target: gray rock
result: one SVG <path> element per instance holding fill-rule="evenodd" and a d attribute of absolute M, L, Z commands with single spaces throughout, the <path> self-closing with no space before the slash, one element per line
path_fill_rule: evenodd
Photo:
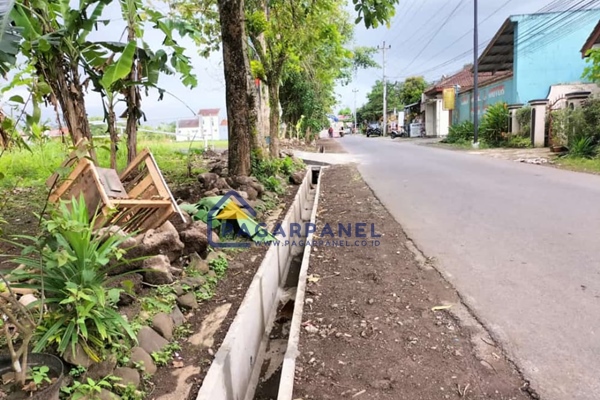
<path fill-rule="evenodd" d="M 154 375 L 156 373 L 157 369 L 156 365 L 153 360 L 150 354 L 146 352 L 143 348 L 139 347 L 132 348 L 132 350 L 128 367 L 132 368 L 138 365 L 143 366 L 144 372 L 150 375 Z"/>
<path fill-rule="evenodd" d="M 183 314 L 178 306 L 175 306 L 173 310 L 170 315 L 173 321 L 175 327 L 179 327 L 185 323 L 185 318 Z"/>
<path fill-rule="evenodd" d="M 375 389 L 382 390 L 387 390 L 391 389 L 392 386 L 390 381 L 388 380 L 379 380 L 377 381 L 371 382 L 370 385 L 372 387 Z"/>
<path fill-rule="evenodd" d="M 174 227 L 178 232 L 180 232 L 188 227 L 193 221 L 192 219 L 187 213 L 183 212 L 183 220 L 182 217 L 179 213 L 175 213 L 174 215 L 169 218 L 169 221 Z"/>
<path fill-rule="evenodd" d="M 183 288 L 180 284 L 174 284 L 176 285 L 172 286 L 172 289 L 176 296 L 180 296 L 184 294 L 185 294 L 185 292 Z"/>
<path fill-rule="evenodd" d="M 299 185 L 302 184 L 303 181 L 305 176 L 305 171 L 299 171 L 294 173 L 289 177 L 290 184 L 291 183 L 295 185 Z"/>
<path fill-rule="evenodd" d="M 205 252 L 208 246 L 207 231 L 207 225 L 202 221 L 195 221 L 184 230 L 179 233 L 180 238 L 185 247 L 185 251 L 187 254 L 191 254 L 195 252 L 201 254 Z"/>
<path fill-rule="evenodd" d="M 188 267 L 197 271 L 203 274 L 204 274 L 208 273 L 210 269 L 207 261 L 204 260 L 195 252 L 190 255 L 190 260 L 188 266 Z"/>
<path fill-rule="evenodd" d="M 177 298 L 177 304 L 180 306 L 184 308 L 191 309 L 197 309 L 199 306 L 194 293 L 188 293 L 184 295 Z"/>
<path fill-rule="evenodd" d="M 87 369 L 94 363 L 89 356 L 85 352 L 80 344 L 76 344 L 74 353 L 70 345 L 68 348 L 63 357 L 66 362 L 73 365 L 83 367 Z"/>
<path fill-rule="evenodd" d="M 111 376 L 117 365 L 117 357 L 113 354 L 109 354 L 105 360 L 99 363 L 94 363 L 88 368 L 87 372 L 87 376 L 96 381 L 102 380 L 105 376 Z"/>
<path fill-rule="evenodd" d="M 22 296 L 21 296 L 19 300 L 19 303 L 25 307 L 27 307 L 38 300 L 38 299 L 35 295 L 31 294 L 26 294 Z"/>
<path fill-rule="evenodd" d="M 214 252 L 216 251 L 213 251 L 209 253 L 206 259 L 206 261 L 210 266 L 210 262 L 214 260 L 216 260 L 222 257 L 226 257 L 225 253 L 224 253 L 220 251 Z"/>
<path fill-rule="evenodd" d="M 117 395 L 106 389 L 102 388 L 99 394 L 90 394 L 85 396 L 80 399 L 82 400 L 119 400 L 122 398 Z"/>
<path fill-rule="evenodd" d="M 173 337 L 173 332 L 174 326 L 172 318 L 168 315 L 164 313 L 159 313 L 154 316 L 152 323 L 152 326 L 154 330 L 166 339 L 170 341 Z"/>
<path fill-rule="evenodd" d="M 170 261 L 168 257 L 164 255 L 158 255 L 145 260 L 142 267 L 143 271 L 144 280 L 148 283 L 156 285 L 170 284 L 173 283 L 174 279 L 171 269 Z"/>
<path fill-rule="evenodd" d="M 150 327 L 145 326 L 140 329 L 137 337 L 139 346 L 149 354 L 160 351 L 170 343 Z"/>
<path fill-rule="evenodd" d="M 155 230 L 151 230 L 147 231 L 141 243 L 140 250 L 143 254 L 145 256 L 166 255 L 170 261 L 174 261 L 181 256 L 184 249 L 184 243 L 181 242 L 179 233 L 172 223 L 167 222 L 162 226 Z"/>
<path fill-rule="evenodd" d="M 206 279 L 202 277 L 186 277 L 181 280 L 181 284 L 186 285 L 193 289 L 196 289 L 200 287 L 206 283 Z"/>
<path fill-rule="evenodd" d="M 115 383 L 118 385 L 127 386 L 132 385 L 137 389 L 140 384 L 140 374 L 136 369 L 124 367 L 120 367 L 115 369 L 113 376 L 121 379 Z"/>
<path fill-rule="evenodd" d="M 228 191 L 232 189 L 225 179 L 224 178 L 220 178 L 216 181 L 215 186 L 216 188 L 220 190 L 226 190 Z"/>
<path fill-rule="evenodd" d="M 207 191 L 212 189 L 215 188 L 216 183 L 220 176 L 216 173 L 208 172 L 209 173 L 204 173 L 198 176 L 198 180 L 201 185 L 203 189 Z"/>

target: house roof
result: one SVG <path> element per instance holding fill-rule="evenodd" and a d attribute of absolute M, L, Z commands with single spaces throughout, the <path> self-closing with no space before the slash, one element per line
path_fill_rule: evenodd
<path fill-rule="evenodd" d="M 426 89 L 425 94 L 430 95 L 444 91 L 442 89 L 454 87 L 459 84 L 460 88 L 460 91 L 466 91 L 472 89 L 474 84 L 472 65 L 469 65 L 453 75 L 448 77 L 444 77 L 438 82 Z M 489 83 L 494 80 L 510 76 L 513 71 L 502 71 L 495 74 L 491 72 L 480 72 L 478 75 L 478 84 L 484 84 Z"/>
<path fill-rule="evenodd" d="M 220 126 L 228 126 L 228 121 L 227 119 L 223 119 L 220 124 Z"/>
<path fill-rule="evenodd" d="M 178 123 L 178 128 L 198 128 L 199 126 L 199 122 L 198 118 L 193 118 L 195 119 L 189 119 L 179 120 Z"/>
<path fill-rule="evenodd" d="M 203 116 L 218 116 L 220 111 L 220 109 L 219 108 L 215 108 L 213 109 L 201 109 L 198 111 L 198 115 Z"/>
<path fill-rule="evenodd" d="M 586 57 L 586 53 L 596 45 L 600 45 L 600 20 L 590 34 L 588 38 L 584 44 L 581 50 L 582 55 L 582 59 Z"/>
<path fill-rule="evenodd" d="M 516 22 L 509 17 L 503 24 L 499 30 L 482 53 L 478 60 L 478 68 L 479 72 L 488 72 L 495 73 L 499 71 L 512 71 L 514 62 L 514 50 L 515 28 Z"/>

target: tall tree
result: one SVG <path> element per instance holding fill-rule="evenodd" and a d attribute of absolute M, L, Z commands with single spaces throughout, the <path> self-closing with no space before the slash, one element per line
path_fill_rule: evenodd
<path fill-rule="evenodd" d="M 255 96 L 251 74 L 246 37 L 245 18 L 243 10 L 244 6 L 244 0 L 218 0 L 219 12 L 221 24 L 221 32 L 226 93 L 229 137 L 228 168 L 229 174 L 233 176 L 241 175 L 245 176 L 251 174 L 251 143 L 253 135 L 256 135 L 256 117 Z"/>
<path fill-rule="evenodd" d="M 411 104 L 417 102 L 421 99 L 421 96 L 427 86 L 427 83 L 422 75 L 417 77 L 410 77 L 405 80 L 403 86 L 401 94 L 402 101 L 406 104 Z"/>
<path fill-rule="evenodd" d="M 358 119 L 361 121 L 378 121 L 383 115 L 383 83 L 377 80 L 367 95 L 367 103 L 357 110 Z M 400 109 L 406 104 L 403 98 L 404 84 L 401 82 L 387 82 L 387 110 Z"/>

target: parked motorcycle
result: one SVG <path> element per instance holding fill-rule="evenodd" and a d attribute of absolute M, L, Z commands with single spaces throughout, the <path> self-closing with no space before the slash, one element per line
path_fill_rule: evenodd
<path fill-rule="evenodd" d="M 378 124 L 370 124 L 367 129 L 366 131 L 366 135 L 367 137 L 374 136 L 380 136 L 382 135 L 382 131 L 379 127 Z"/>
<path fill-rule="evenodd" d="M 392 130 L 390 133 L 391 138 L 394 139 L 397 137 L 407 137 L 407 133 L 403 127 L 401 127 L 400 130 Z"/>

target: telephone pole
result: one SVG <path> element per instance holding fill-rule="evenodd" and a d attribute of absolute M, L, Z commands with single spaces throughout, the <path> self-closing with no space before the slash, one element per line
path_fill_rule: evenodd
<path fill-rule="evenodd" d="M 356 98 L 358 90 L 356 88 L 351 91 L 354 93 L 354 113 L 353 111 L 354 117 L 354 131 L 356 131 L 357 125 L 357 121 L 356 104 Z"/>
<path fill-rule="evenodd" d="M 383 41 L 383 45 L 381 48 L 378 44 L 377 49 L 382 51 L 383 63 L 382 62 L 383 78 L 383 131 L 382 129 L 383 136 L 387 136 L 387 87 L 385 71 L 385 52 L 391 48 L 390 44 L 386 47 L 385 41 Z"/>
<path fill-rule="evenodd" d="M 474 117 L 473 121 L 474 129 L 474 135 L 473 146 L 478 148 L 478 103 L 479 99 L 478 74 L 478 0 L 474 0 L 474 83 L 473 94 L 474 98 L 473 102 L 474 106 Z"/>

